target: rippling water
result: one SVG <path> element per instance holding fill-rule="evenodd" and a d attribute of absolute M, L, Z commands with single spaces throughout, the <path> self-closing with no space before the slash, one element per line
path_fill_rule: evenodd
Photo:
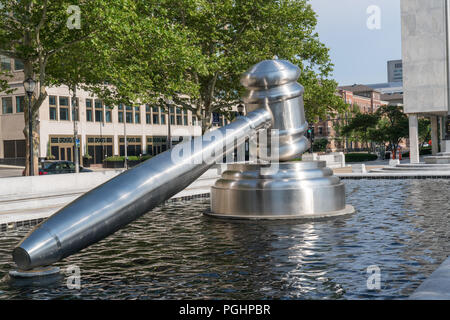
<path fill-rule="evenodd" d="M 12 249 L 30 229 L 22 228 L 0 234 L 0 299 L 210 299 L 389 299 L 406 298 L 446 257 L 449 250 L 450 224 L 450 180 L 346 180 L 347 201 L 357 209 L 357 213 L 349 217 L 310 223 L 280 222 L 226 221 L 203 216 L 203 212 L 209 208 L 209 199 L 201 199 L 164 205 L 106 239 L 59 263 L 62 271 L 60 278 L 38 283 L 24 283 L 10 280 L 7 273 L 14 268 L 10 253 Z M 67 276 L 64 272 L 69 265 L 77 265 L 81 271 L 81 290 L 67 289 Z M 368 266 L 377 265 L 381 271 L 381 290 L 367 290 Z"/>

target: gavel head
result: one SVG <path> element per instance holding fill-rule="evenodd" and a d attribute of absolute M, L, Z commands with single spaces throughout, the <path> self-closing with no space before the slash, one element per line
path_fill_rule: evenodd
<path fill-rule="evenodd" d="M 250 68 L 241 78 L 241 84 L 247 89 L 242 98 L 246 106 L 248 112 L 263 108 L 267 109 L 271 113 L 272 119 L 272 123 L 267 141 L 263 146 L 260 141 L 258 148 L 267 148 L 267 152 L 259 153 L 259 157 L 264 160 L 271 161 L 288 161 L 297 158 L 308 149 L 309 145 L 308 139 L 304 135 L 308 128 L 308 124 L 305 118 L 303 98 L 304 88 L 296 81 L 301 73 L 300 68 L 285 60 L 265 60 Z M 278 138 L 278 145 L 272 145 L 271 142 Z"/>

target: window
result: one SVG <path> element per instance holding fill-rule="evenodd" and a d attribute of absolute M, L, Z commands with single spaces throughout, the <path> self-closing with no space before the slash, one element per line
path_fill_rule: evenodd
<path fill-rule="evenodd" d="M 146 113 L 146 124 L 151 124 L 151 115 L 150 111 L 151 111 L 150 107 L 147 103 L 145 107 Z"/>
<path fill-rule="evenodd" d="M 134 108 L 135 114 L 135 123 L 138 124 L 140 123 L 140 107 L 136 107 Z"/>
<path fill-rule="evenodd" d="M 175 124 L 175 119 L 174 115 L 170 115 L 170 124 L 173 125 Z"/>
<path fill-rule="evenodd" d="M 93 112 L 92 107 L 93 107 L 92 103 L 92 99 L 86 99 L 86 121 L 92 122 L 93 120 Z"/>
<path fill-rule="evenodd" d="M 130 106 L 126 106 L 126 123 L 133 123 L 133 116 L 132 107 Z"/>
<path fill-rule="evenodd" d="M 5 114 L 13 113 L 12 97 L 3 97 L 2 100 L 2 113 Z"/>
<path fill-rule="evenodd" d="M 57 111 L 56 96 L 49 96 L 49 116 L 50 120 L 57 120 Z"/>
<path fill-rule="evenodd" d="M 197 118 L 198 117 L 194 116 L 192 118 L 192 125 L 195 126 L 197 125 Z"/>
<path fill-rule="evenodd" d="M 184 120 L 183 119 L 184 123 L 182 123 L 186 126 L 188 126 L 188 116 L 186 115 L 185 114 L 183 118 Z"/>
<path fill-rule="evenodd" d="M 71 99 L 72 105 L 72 117 L 73 121 L 79 121 L 79 99 L 77 98 L 73 99 L 73 98 Z"/>
<path fill-rule="evenodd" d="M 122 104 L 119 104 L 118 109 L 118 121 L 119 123 L 123 123 L 124 121 L 123 106 Z"/>
<path fill-rule="evenodd" d="M 11 59 L 9 57 L 1 56 L 0 57 L 0 69 L 4 71 L 11 71 Z"/>
<path fill-rule="evenodd" d="M 25 144 L 25 140 L 5 140 L 3 141 L 4 153 L 4 158 L 25 158 L 26 149 Z"/>
<path fill-rule="evenodd" d="M 17 71 L 22 70 L 24 69 L 24 65 L 22 61 L 18 59 L 14 59 L 14 70 Z"/>
<path fill-rule="evenodd" d="M 16 111 L 17 113 L 21 113 L 24 112 L 25 102 L 25 96 L 16 96 Z"/>
<path fill-rule="evenodd" d="M 67 97 L 59 97 L 59 112 L 60 120 L 70 120 L 69 117 L 69 98 Z"/>
<path fill-rule="evenodd" d="M 158 113 L 154 113 L 153 116 L 153 124 L 159 124 L 159 117 Z"/>
<path fill-rule="evenodd" d="M 95 122 L 103 122 L 103 105 L 101 100 L 95 100 Z"/>
<path fill-rule="evenodd" d="M 161 125 L 165 125 L 166 123 L 166 116 L 163 114 L 160 115 L 161 123 L 160 121 Z"/>
<path fill-rule="evenodd" d="M 177 123 L 177 125 L 182 125 L 182 116 L 181 115 L 177 115 L 176 117 Z"/>
<path fill-rule="evenodd" d="M 112 121 L 112 115 L 111 108 L 107 107 L 105 107 L 105 120 L 107 123 L 111 123 Z"/>

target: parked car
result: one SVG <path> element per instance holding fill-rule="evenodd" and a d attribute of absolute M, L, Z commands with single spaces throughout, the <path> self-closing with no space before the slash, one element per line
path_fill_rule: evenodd
<path fill-rule="evenodd" d="M 41 165 L 39 169 L 39 175 L 55 174 L 74 173 L 75 173 L 75 165 L 73 162 L 69 161 L 43 161 L 45 162 L 41 162 Z M 92 172 L 92 170 L 84 168 L 80 165 L 80 172 Z M 22 175 L 25 175 L 25 170 L 23 170 Z"/>

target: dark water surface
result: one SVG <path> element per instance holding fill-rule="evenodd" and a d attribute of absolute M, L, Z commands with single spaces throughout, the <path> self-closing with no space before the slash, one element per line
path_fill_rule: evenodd
<path fill-rule="evenodd" d="M 14 268 L 10 252 L 30 228 L 23 228 L 0 233 L 0 299 L 208 299 L 212 298 L 227 299 L 399 299 L 408 297 L 426 277 L 430 275 L 447 256 L 450 248 L 450 180 L 346 180 L 347 201 L 357 209 L 357 213 L 349 217 L 309 223 L 285 222 L 223 221 L 204 216 L 203 212 L 209 208 L 209 198 L 168 204 L 158 208 L 106 239 L 59 263 L 62 271 L 59 278 L 37 283 L 11 281 L 7 273 Z M 71 265 L 77 265 L 81 271 L 81 290 L 68 289 L 66 269 Z M 381 290 L 367 289 L 367 268 L 374 265 L 381 269 Z"/>

